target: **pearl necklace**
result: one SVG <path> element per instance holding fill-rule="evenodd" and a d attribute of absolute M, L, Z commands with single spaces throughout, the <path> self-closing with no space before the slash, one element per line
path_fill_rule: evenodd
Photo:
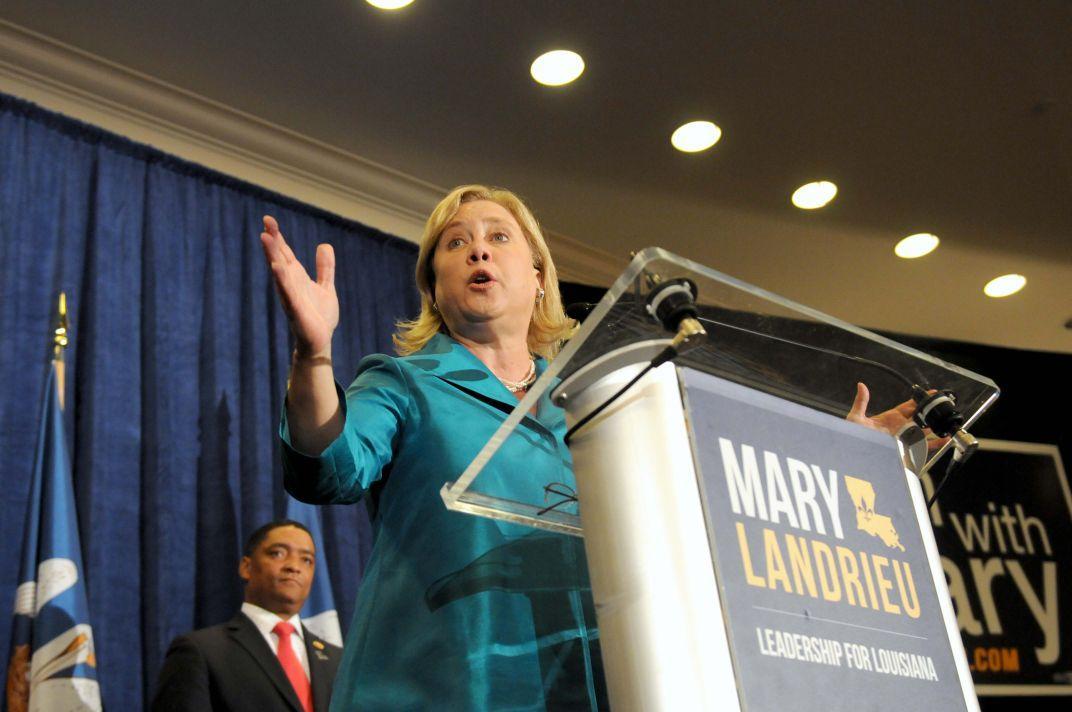
<path fill-rule="evenodd" d="M 526 376 L 522 379 L 515 382 L 509 381 L 495 374 L 505 388 L 512 393 L 517 393 L 526 389 L 536 380 L 536 370 L 534 360 L 530 359 L 530 366 Z"/>

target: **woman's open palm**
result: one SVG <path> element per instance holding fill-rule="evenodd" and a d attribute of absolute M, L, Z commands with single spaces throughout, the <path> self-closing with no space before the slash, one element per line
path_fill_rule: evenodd
<path fill-rule="evenodd" d="M 335 261 L 333 248 L 328 244 L 319 244 L 316 253 L 316 281 L 312 279 L 287 244 L 274 217 L 264 216 L 264 231 L 260 236 L 266 259 L 273 276 L 275 285 L 296 340 L 299 353 L 307 356 L 326 355 L 330 353 L 331 338 L 339 320 L 339 305 L 334 283 Z"/>

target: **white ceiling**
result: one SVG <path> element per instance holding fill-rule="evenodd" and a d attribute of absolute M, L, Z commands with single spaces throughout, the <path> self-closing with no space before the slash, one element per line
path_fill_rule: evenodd
<path fill-rule="evenodd" d="M 178 3 L 101 0 L 3 0 L 0 18 L 439 186 L 478 181 L 506 185 L 527 198 L 546 228 L 626 260 L 630 251 L 655 244 L 849 321 L 884 330 L 1072 353 L 1072 200 L 1072 3 L 1061 0 L 1017 2 L 787 2 L 676 0 L 670 3 L 488 0 L 418 0 L 402 13 L 382 13 L 357 0 L 188 0 Z M 574 85 L 556 89 L 537 86 L 528 77 L 528 64 L 542 50 L 569 47 L 584 55 L 588 69 Z M 723 141 L 703 155 L 681 155 L 668 145 L 677 124 L 706 117 L 723 127 Z M 836 181 L 840 194 L 828 208 L 809 214 L 791 207 L 787 197 L 798 184 L 820 178 Z M 940 250 L 918 261 L 898 260 L 891 251 L 898 238 L 922 230 L 942 237 Z M 1024 292 L 1003 300 L 987 299 L 980 290 L 988 278 L 1017 271 L 1029 278 Z"/>

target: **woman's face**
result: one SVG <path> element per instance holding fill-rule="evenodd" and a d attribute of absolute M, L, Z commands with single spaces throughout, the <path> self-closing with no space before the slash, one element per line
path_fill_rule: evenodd
<path fill-rule="evenodd" d="M 535 304 L 537 290 L 540 286 L 540 275 L 533 265 L 532 252 L 519 224 L 508 210 L 497 203 L 482 200 L 463 203 L 442 232 L 435 248 L 432 264 L 435 275 L 435 300 L 445 322 L 452 333 L 464 335 L 476 328 L 483 330 L 489 328 L 501 334 L 515 333 L 526 334 Z"/>

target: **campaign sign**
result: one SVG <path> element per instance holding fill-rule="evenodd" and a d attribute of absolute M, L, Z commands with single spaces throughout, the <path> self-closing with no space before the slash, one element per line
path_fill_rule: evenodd
<path fill-rule="evenodd" d="M 1072 537 L 1072 497 L 1057 447 L 1050 445 L 981 439 L 980 447 L 930 514 L 935 535 L 977 691 L 981 695 L 1072 695 L 1072 634 L 1068 622 L 1072 606 Z"/>
<path fill-rule="evenodd" d="M 918 514 L 895 441 L 885 434 L 686 368 L 683 380 L 708 526 L 742 707 L 750 712 L 790 710 L 824 712 L 870 710 L 978 710 L 947 598 L 946 620 L 936 584 L 941 573 L 929 563 Z"/>

